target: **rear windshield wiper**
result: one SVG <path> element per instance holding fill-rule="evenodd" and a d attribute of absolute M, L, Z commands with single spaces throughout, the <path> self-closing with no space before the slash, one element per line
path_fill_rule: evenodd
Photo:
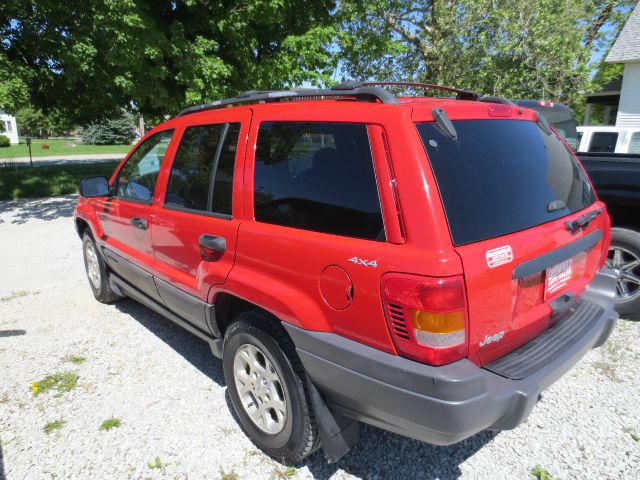
<path fill-rule="evenodd" d="M 572 221 L 565 222 L 565 226 L 571 233 L 575 233 L 578 229 L 587 227 L 602 211 L 601 209 L 597 209 L 587 213 L 583 215 Z"/>

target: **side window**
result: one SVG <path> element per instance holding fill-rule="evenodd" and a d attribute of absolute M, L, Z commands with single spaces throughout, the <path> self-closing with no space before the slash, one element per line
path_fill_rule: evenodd
<path fill-rule="evenodd" d="M 223 144 L 220 150 L 220 155 L 216 167 L 211 210 L 216 213 L 226 214 L 231 215 L 232 211 L 233 176 L 240 129 L 240 123 L 229 124 Z"/>
<path fill-rule="evenodd" d="M 601 152 L 614 153 L 616 144 L 618 137 L 618 132 L 594 132 L 592 136 L 588 152 Z"/>
<path fill-rule="evenodd" d="M 224 124 L 215 124 L 189 127 L 185 130 L 175 156 L 171 171 L 165 200 L 165 204 L 195 210 L 207 211 L 210 180 L 218 144 L 224 128 Z"/>
<path fill-rule="evenodd" d="M 256 150 L 254 190 L 254 211 L 256 220 L 268 223 L 345 236 L 385 241 L 384 228 L 373 163 L 366 125 L 360 124 L 313 122 L 267 122 L 260 125 Z"/>
<path fill-rule="evenodd" d="M 209 211 L 231 215 L 233 175 L 240 126 L 239 122 L 231 124 L 217 124 L 193 126 L 186 129 L 177 150 L 170 174 L 165 201 L 165 205 L 199 211 Z M 212 175 L 215 180 L 212 185 Z"/>
<path fill-rule="evenodd" d="M 630 154 L 640 154 L 640 132 L 634 132 L 631 137 L 629 145 L 628 152 Z"/>
<path fill-rule="evenodd" d="M 173 130 L 166 130 L 153 135 L 138 147 L 131 155 L 120 171 L 116 183 L 117 195 L 123 198 L 144 201 L 151 201 L 155 187 L 160 168 L 173 133 Z"/>

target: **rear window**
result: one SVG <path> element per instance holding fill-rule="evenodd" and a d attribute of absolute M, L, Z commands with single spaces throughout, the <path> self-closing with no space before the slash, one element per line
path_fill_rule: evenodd
<path fill-rule="evenodd" d="M 553 134 L 546 134 L 536 122 L 513 120 L 453 121 L 458 137 L 455 141 L 445 136 L 431 123 L 424 123 L 417 126 L 436 178 L 454 245 L 461 245 L 496 237 L 526 229 L 557 219 L 587 207 L 595 201 L 595 195 L 583 170 L 561 140 Z"/>
<path fill-rule="evenodd" d="M 618 132 L 593 132 L 588 152 L 597 152 L 612 153 L 614 152 L 618 137 Z"/>

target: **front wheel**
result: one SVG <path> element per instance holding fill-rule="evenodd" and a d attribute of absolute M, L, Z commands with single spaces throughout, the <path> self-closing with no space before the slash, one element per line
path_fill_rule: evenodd
<path fill-rule="evenodd" d="M 95 242 L 89 233 L 85 232 L 83 236 L 83 252 L 85 269 L 89 283 L 95 298 L 102 303 L 112 303 L 122 298 L 110 289 L 108 282 L 106 265 L 96 246 Z"/>
<path fill-rule="evenodd" d="M 318 433 L 303 369 L 292 342 L 277 322 L 270 316 L 261 312 L 249 311 L 239 314 L 225 334 L 223 361 L 224 374 L 231 401 L 245 431 L 253 442 L 262 450 L 277 461 L 292 463 L 299 461 L 314 451 L 318 445 Z"/>
<path fill-rule="evenodd" d="M 618 275 L 616 287 L 616 309 L 623 317 L 636 319 L 640 318 L 640 232 L 628 229 L 615 227 L 611 229 L 611 243 L 605 265 L 615 270 Z"/>

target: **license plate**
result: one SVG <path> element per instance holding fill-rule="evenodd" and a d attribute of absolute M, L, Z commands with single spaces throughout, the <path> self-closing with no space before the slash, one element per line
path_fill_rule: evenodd
<path fill-rule="evenodd" d="M 566 287 L 572 278 L 573 268 L 573 259 L 569 259 L 547 269 L 546 268 L 545 283 L 545 299 L 549 298 Z"/>

